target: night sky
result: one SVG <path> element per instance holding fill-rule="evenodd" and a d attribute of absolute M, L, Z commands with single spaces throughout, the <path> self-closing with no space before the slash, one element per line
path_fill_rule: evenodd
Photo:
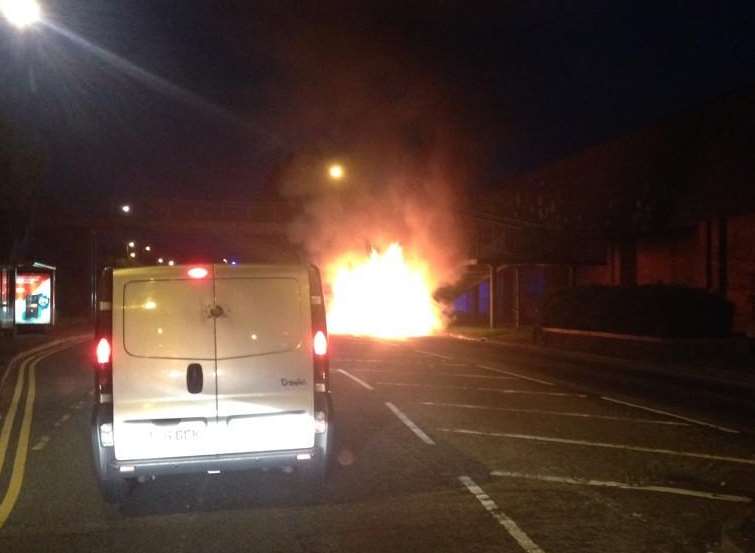
<path fill-rule="evenodd" d="M 753 2 L 618 2 L 614 1 L 542 2 L 203 2 L 150 0 L 122 2 L 48 2 L 46 8 L 52 27 L 41 27 L 22 36 L 3 24 L 0 28 L 1 115 L 32 130 L 50 153 L 52 171 L 46 185 L 52 197 L 73 198 L 85 205 L 110 198 L 127 198 L 141 195 L 241 199 L 278 193 L 279 175 L 294 167 L 315 167 L 332 159 L 345 160 L 353 171 L 374 182 L 433 165 L 465 191 L 500 186 L 507 177 L 727 93 L 752 87 L 755 80 L 755 26 Z M 69 37 L 75 35 L 128 61 L 120 61 Z"/>

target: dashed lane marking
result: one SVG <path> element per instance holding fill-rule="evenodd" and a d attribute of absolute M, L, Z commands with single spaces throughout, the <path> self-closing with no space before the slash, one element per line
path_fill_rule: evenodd
<path fill-rule="evenodd" d="M 357 377 L 345 370 L 341 369 L 337 369 L 337 373 L 338 372 L 344 375 L 368 390 L 374 391 L 374 388 L 369 384 L 361 379 Z"/>
<path fill-rule="evenodd" d="M 507 394 L 534 395 L 543 396 L 588 398 L 588 395 L 565 392 L 550 392 L 512 389 L 494 388 L 471 387 L 465 386 L 441 385 L 414 383 L 386 382 L 376 382 L 376 385 L 402 387 L 415 387 L 439 389 L 447 389 L 489 392 Z"/>
<path fill-rule="evenodd" d="M 50 440 L 50 436 L 44 435 L 39 440 L 31 449 L 35 451 L 39 451 L 45 448 L 45 447 Z"/>
<path fill-rule="evenodd" d="M 70 419 L 71 415 L 67 413 L 66 413 L 57 421 L 54 423 L 54 427 L 59 427 L 68 420 Z"/>
<path fill-rule="evenodd" d="M 481 436 L 527 440 L 539 442 L 567 444 L 642 452 L 703 459 L 736 463 L 741 464 L 755 465 L 755 459 L 749 458 L 742 458 L 702 453 L 672 450 L 598 442 L 522 434 L 487 432 L 465 429 L 439 428 L 438 431 L 445 432 Z"/>
<path fill-rule="evenodd" d="M 530 409 L 506 408 L 481 405 L 434 402 L 420 402 L 421 405 L 469 409 L 497 411 L 517 413 L 560 416 L 580 418 L 586 418 L 626 422 L 652 424 L 675 426 L 690 427 L 689 423 L 656 419 L 641 419 L 626 417 L 599 415 L 585 413 Z"/>
<path fill-rule="evenodd" d="M 608 397 L 602 395 L 600 399 L 613 403 L 631 407 L 667 416 L 699 425 L 712 428 L 729 433 L 739 433 L 739 430 L 717 425 L 696 419 L 676 414 L 668 411 L 656 409 L 633 403 Z"/>
<path fill-rule="evenodd" d="M 509 516 L 504 513 L 490 496 L 468 476 L 460 476 L 459 480 L 501 526 L 503 526 L 507 531 L 516 541 L 525 552 L 530 553 L 545 553 Z"/>
<path fill-rule="evenodd" d="M 548 475 L 503 471 L 492 471 L 490 475 L 502 477 L 536 480 L 557 483 L 603 487 L 619 488 L 629 490 L 657 492 L 685 496 L 731 502 L 748 503 L 752 501 L 750 497 L 725 494 L 721 494 L 688 489 L 663 486 L 645 485 L 636 485 L 622 482 L 554 476 Z"/>
<path fill-rule="evenodd" d="M 454 358 L 441 354 L 437 354 L 437 353 L 419 350 L 415 350 L 415 353 L 417 353 L 434 357 L 442 359 L 449 361 L 454 361 Z"/>
<path fill-rule="evenodd" d="M 475 365 L 480 368 L 501 374 L 507 375 L 526 380 L 549 386 L 555 386 L 555 384 L 549 381 L 528 376 L 491 366 L 480 364 Z"/>
<path fill-rule="evenodd" d="M 391 402 L 386 402 L 385 405 L 421 440 L 428 445 L 435 445 L 435 442 L 406 415 Z"/>

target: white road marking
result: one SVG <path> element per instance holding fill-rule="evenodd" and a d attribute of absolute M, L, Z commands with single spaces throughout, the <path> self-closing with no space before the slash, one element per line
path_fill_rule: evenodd
<path fill-rule="evenodd" d="M 373 359 L 351 358 L 337 358 L 332 361 L 339 363 L 341 362 L 346 363 L 371 363 L 388 362 L 388 359 Z"/>
<path fill-rule="evenodd" d="M 471 374 L 445 373 L 436 372 L 432 372 L 432 376 L 468 378 L 491 380 L 516 380 L 516 377 L 506 376 L 495 376 Z M 351 369 L 355 372 L 362 373 L 376 373 L 400 375 L 412 375 L 416 376 L 420 372 L 414 369 Z"/>
<path fill-rule="evenodd" d="M 663 410 L 656 409 L 633 403 L 604 396 L 600 398 L 606 401 L 631 407 L 655 413 L 664 415 L 699 425 L 714 428 L 727 433 L 740 433 L 738 430 L 713 424 L 673 413 Z"/>
<path fill-rule="evenodd" d="M 371 391 L 374 391 L 374 388 L 369 384 L 357 377 L 346 371 L 342 369 L 337 369 L 337 373 L 338 372 L 346 376 L 359 384 L 363 387 Z"/>
<path fill-rule="evenodd" d="M 415 353 L 431 356 L 449 361 L 453 361 L 454 360 L 452 357 L 441 354 L 419 350 L 415 350 Z"/>
<path fill-rule="evenodd" d="M 431 438 L 422 430 L 406 415 L 391 402 L 386 402 L 385 404 L 407 427 L 425 443 L 429 445 L 435 445 L 435 441 Z"/>
<path fill-rule="evenodd" d="M 47 444 L 50 440 L 50 436 L 45 435 L 40 438 L 40 439 L 31 449 L 35 451 L 39 451 L 43 449 Z"/>
<path fill-rule="evenodd" d="M 377 385 L 403 387 L 419 387 L 426 388 L 449 389 L 473 391 L 479 391 L 509 394 L 534 395 L 564 397 L 571 397 L 586 398 L 588 395 L 563 392 L 549 392 L 511 389 L 495 388 L 487 388 L 449 385 L 439 385 L 415 383 L 385 382 L 376 382 Z"/>
<path fill-rule="evenodd" d="M 463 429 L 437 428 L 439 431 L 463 434 L 518 439 L 552 443 L 557 443 L 615 449 L 652 453 L 729 462 L 742 464 L 755 465 L 755 459 L 742 458 L 692 452 L 680 451 L 627 445 L 588 441 L 521 434 L 509 433 L 484 432 L 475 430 Z"/>
<path fill-rule="evenodd" d="M 750 497 L 725 494 L 721 494 L 687 489 L 662 486 L 646 485 L 635 485 L 621 482 L 565 477 L 505 471 L 492 471 L 491 475 L 502 477 L 518 478 L 545 481 L 548 482 L 616 488 L 641 491 L 649 491 L 716 500 L 733 502 L 748 503 L 752 501 Z"/>
<path fill-rule="evenodd" d="M 530 539 L 528 535 L 509 517 L 505 514 L 491 498 L 468 476 L 460 476 L 458 480 L 466 487 L 469 492 L 473 494 L 480 503 L 500 525 L 504 527 L 508 532 L 527 553 L 545 553 L 542 549 Z"/>
<path fill-rule="evenodd" d="M 59 420 L 54 423 L 54 427 L 59 427 L 69 419 L 70 419 L 71 415 L 67 413 L 66 412 Z"/>
<path fill-rule="evenodd" d="M 596 419 L 618 421 L 676 426 L 682 426 L 686 427 L 690 426 L 688 423 L 655 419 L 638 419 L 627 417 L 596 415 L 584 413 L 554 411 L 533 409 L 525 409 L 494 407 L 481 405 L 448 403 L 437 402 L 419 402 L 423 405 L 443 407 L 451 407 L 469 409 L 488 410 L 518 413 L 536 414 Z"/>
<path fill-rule="evenodd" d="M 488 366 L 487 365 L 477 364 L 476 366 L 483 369 L 499 373 L 534 382 L 550 386 L 555 386 L 555 384 L 551 382 L 544 380 L 515 373 L 510 371 Z"/>

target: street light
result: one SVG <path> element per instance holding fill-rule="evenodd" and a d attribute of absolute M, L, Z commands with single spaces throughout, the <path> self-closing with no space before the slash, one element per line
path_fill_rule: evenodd
<path fill-rule="evenodd" d="M 336 180 L 341 180 L 344 176 L 345 172 L 343 166 L 337 163 L 334 163 L 329 166 L 328 170 L 328 174 L 331 179 Z"/>
<path fill-rule="evenodd" d="M 132 211 L 131 205 L 127 204 L 124 204 L 120 206 L 121 213 L 128 214 Z"/>
<path fill-rule="evenodd" d="M 146 245 L 144 248 L 145 251 L 149 252 L 151 251 L 151 247 L 150 245 Z"/>
<path fill-rule="evenodd" d="M 174 260 L 169 260 L 168 263 L 169 266 L 174 266 L 175 264 Z"/>
<path fill-rule="evenodd" d="M 41 11 L 40 6 L 36 0 L 0 0 L 0 11 L 10 24 L 22 30 L 40 21 L 41 19 Z"/>
<path fill-rule="evenodd" d="M 136 253 L 132 251 L 131 253 L 130 251 L 129 257 L 133 259 L 137 258 L 136 257 Z"/>
<path fill-rule="evenodd" d="M 159 264 L 163 264 L 164 263 L 164 259 L 161 257 L 157 259 L 157 263 Z"/>
<path fill-rule="evenodd" d="M 134 241 L 129 241 L 127 245 L 128 245 L 128 248 L 134 248 L 136 244 L 135 243 Z"/>

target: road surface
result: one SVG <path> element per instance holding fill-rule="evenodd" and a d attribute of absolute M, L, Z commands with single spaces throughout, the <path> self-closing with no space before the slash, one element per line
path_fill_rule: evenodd
<path fill-rule="evenodd" d="M 278 472 L 164 477 L 138 487 L 118 509 L 100 499 L 92 472 L 88 439 L 91 396 L 90 342 L 68 342 L 17 359 L 9 368 L 0 395 L 0 551 L 249 552 L 489 552 L 572 553 L 713 552 L 724 523 L 751 508 L 755 493 L 755 438 L 750 411 L 720 408 L 721 397 L 705 389 L 618 373 L 574 361 L 558 363 L 488 345 L 442 338 L 417 339 L 399 343 L 337 337 L 332 340 L 332 385 L 338 421 L 337 460 L 321 499 L 303 497 L 291 475 Z"/>

